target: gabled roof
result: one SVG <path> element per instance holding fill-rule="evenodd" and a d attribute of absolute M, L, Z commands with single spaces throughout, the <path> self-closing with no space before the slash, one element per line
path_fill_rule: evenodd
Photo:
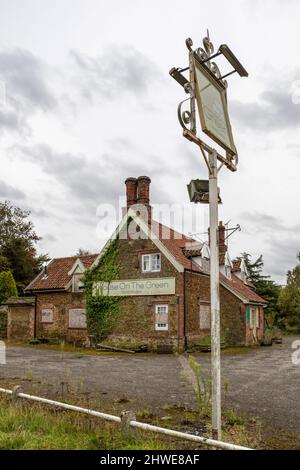
<path fill-rule="evenodd" d="M 220 273 L 220 281 L 223 286 L 229 290 L 234 294 L 241 298 L 244 303 L 257 303 L 267 305 L 268 302 L 257 294 L 239 278 L 233 274 L 230 280 L 227 277 Z"/>
<path fill-rule="evenodd" d="M 153 232 L 156 234 L 161 242 L 165 247 L 174 257 L 182 266 L 185 269 L 191 269 L 197 271 L 202 272 L 201 268 L 194 262 L 185 255 L 184 252 L 186 248 L 195 243 L 200 244 L 197 241 L 168 227 L 167 226 L 153 220 L 152 219 L 151 224 L 152 233 Z M 167 233 L 168 237 L 164 236 Z"/>
<path fill-rule="evenodd" d="M 132 218 L 143 231 L 163 253 L 175 267 L 179 272 L 183 272 L 185 269 L 204 274 L 209 275 L 208 262 L 201 268 L 192 258 L 186 255 L 186 248 L 194 244 L 199 244 L 199 241 L 195 240 L 168 227 L 152 219 L 150 226 L 130 208 L 125 215 L 117 228 L 100 253 L 99 258 L 104 254 L 111 240 L 115 238 L 127 225 L 128 216 Z M 245 303 L 257 303 L 265 305 L 268 304 L 263 298 L 259 296 L 249 287 L 243 283 L 243 281 L 233 274 L 232 279 L 228 279 L 220 272 L 220 283 Z"/>
<path fill-rule="evenodd" d="M 86 270 L 87 269 L 90 268 L 99 255 L 97 254 L 87 254 L 89 255 L 84 255 L 60 258 L 55 258 L 48 264 L 47 269 L 47 274 L 45 277 L 44 269 L 25 289 L 25 291 L 57 290 L 65 290 L 67 285 L 70 281 L 70 277 L 69 273 L 72 269 L 74 265 L 77 262 L 78 258 Z"/>

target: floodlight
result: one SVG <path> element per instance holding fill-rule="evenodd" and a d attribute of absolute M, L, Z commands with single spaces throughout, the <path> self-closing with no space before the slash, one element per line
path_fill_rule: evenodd
<path fill-rule="evenodd" d="M 248 77 L 248 73 L 228 46 L 229 45 L 224 44 L 219 47 L 219 50 L 224 56 L 232 66 L 238 74 L 242 77 Z"/>
<path fill-rule="evenodd" d="M 189 196 L 191 202 L 196 203 L 209 204 L 209 181 L 207 180 L 202 180 L 196 179 L 198 180 L 193 180 L 187 185 Z M 220 195 L 220 191 L 218 187 L 218 203 L 221 204 L 222 202 Z"/>

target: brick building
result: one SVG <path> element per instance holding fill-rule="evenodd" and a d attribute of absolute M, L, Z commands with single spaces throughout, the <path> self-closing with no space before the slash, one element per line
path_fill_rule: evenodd
<path fill-rule="evenodd" d="M 8 339 L 21 340 L 27 340 L 35 338 L 63 339 L 69 342 L 84 343 L 88 340 L 86 327 L 85 298 L 82 284 L 80 279 L 85 270 L 90 268 L 97 260 L 98 255 L 84 255 L 71 257 L 53 259 L 35 279 L 26 287 L 25 292 L 33 296 L 21 298 L 12 298 L 7 301 L 8 309 Z"/>
<path fill-rule="evenodd" d="M 109 338 L 117 341 L 129 339 L 149 344 L 155 348 L 158 344 L 169 344 L 179 349 L 197 342 L 202 338 L 210 335 L 210 290 L 209 267 L 209 246 L 186 236 L 153 220 L 150 199 L 150 179 L 146 177 L 126 179 L 127 206 L 122 220 L 114 233 L 98 255 L 91 255 L 57 259 L 52 260 L 46 269 L 26 288 L 26 292 L 35 295 L 34 337 L 61 337 L 68 341 L 85 342 L 88 337 L 85 315 L 85 298 L 80 278 L 85 270 L 97 265 L 113 240 L 117 239 L 118 249 L 116 262 L 119 268 L 119 279 L 109 282 L 99 282 L 94 287 L 94 295 L 119 296 L 118 314 Z M 225 228 L 220 221 L 219 228 L 220 281 L 221 333 L 228 344 L 256 344 L 262 339 L 264 330 L 264 312 L 265 300 L 258 296 L 247 278 L 247 272 L 244 262 L 240 259 L 231 261 L 225 241 Z"/>

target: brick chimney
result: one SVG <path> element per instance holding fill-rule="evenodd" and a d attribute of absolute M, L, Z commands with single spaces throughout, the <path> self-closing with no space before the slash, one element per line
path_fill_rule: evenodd
<path fill-rule="evenodd" d="M 146 208 L 148 215 L 148 223 L 152 222 L 151 221 L 152 215 L 152 209 L 150 203 L 150 187 L 151 179 L 147 176 L 139 176 L 137 180 L 137 203 L 144 206 Z"/>
<path fill-rule="evenodd" d="M 132 177 L 128 177 L 125 182 L 126 188 L 126 193 L 127 209 L 131 208 L 129 207 L 137 203 L 137 188 L 138 183 L 137 178 Z"/>
<path fill-rule="evenodd" d="M 227 247 L 225 239 L 226 229 L 221 220 L 219 223 L 218 229 L 218 233 L 219 253 L 219 261 L 220 265 L 224 265 L 225 263 L 225 255 L 227 251 Z"/>
<path fill-rule="evenodd" d="M 222 221 L 219 222 L 218 231 L 218 238 L 219 258 L 219 262 L 220 266 L 225 264 L 225 255 L 227 251 L 227 247 L 225 239 L 226 237 L 226 229 Z M 208 229 L 209 247 L 210 245 L 210 229 Z"/>

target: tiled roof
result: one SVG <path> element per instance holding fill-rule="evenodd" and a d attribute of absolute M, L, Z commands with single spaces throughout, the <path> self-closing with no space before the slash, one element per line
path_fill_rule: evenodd
<path fill-rule="evenodd" d="M 254 292 L 254 290 L 247 286 L 243 281 L 233 274 L 231 279 L 226 278 L 223 274 L 220 273 L 220 280 L 230 288 L 239 294 L 247 299 L 251 302 L 266 304 L 267 304 L 267 301 Z"/>
<path fill-rule="evenodd" d="M 164 225 L 153 220 L 152 220 L 151 224 L 151 229 L 167 249 L 175 258 L 185 269 L 191 269 L 197 271 L 202 272 L 201 268 L 195 263 L 190 259 L 184 255 L 184 249 L 194 243 L 200 244 L 199 242 Z"/>
<path fill-rule="evenodd" d="M 72 268 L 77 259 L 81 259 L 80 260 L 86 269 L 90 268 L 93 263 L 97 258 L 98 254 L 87 254 L 89 255 L 84 255 L 61 258 L 55 258 L 48 264 L 47 269 L 47 276 L 44 276 L 44 270 L 26 287 L 25 291 L 44 290 L 56 290 L 65 289 L 70 279 L 68 273 Z"/>
<path fill-rule="evenodd" d="M 186 251 L 186 247 L 194 243 L 200 244 L 195 240 L 177 232 L 155 221 L 152 221 L 152 231 L 159 236 L 159 239 L 180 264 L 186 269 L 208 274 L 209 270 L 207 265 L 203 266 L 203 269 L 189 258 L 185 255 Z M 251 302 L 267 304 L 265 300 L 254 292 L 253 290 L 240 279 L 233 274 L 231 280 L 225 277 L 224 275 L 220 273 L 220 280 L 238 295 L 240 295 Z M 169 230 L 169 238 L 163 234 L 168 234 Z"/>

